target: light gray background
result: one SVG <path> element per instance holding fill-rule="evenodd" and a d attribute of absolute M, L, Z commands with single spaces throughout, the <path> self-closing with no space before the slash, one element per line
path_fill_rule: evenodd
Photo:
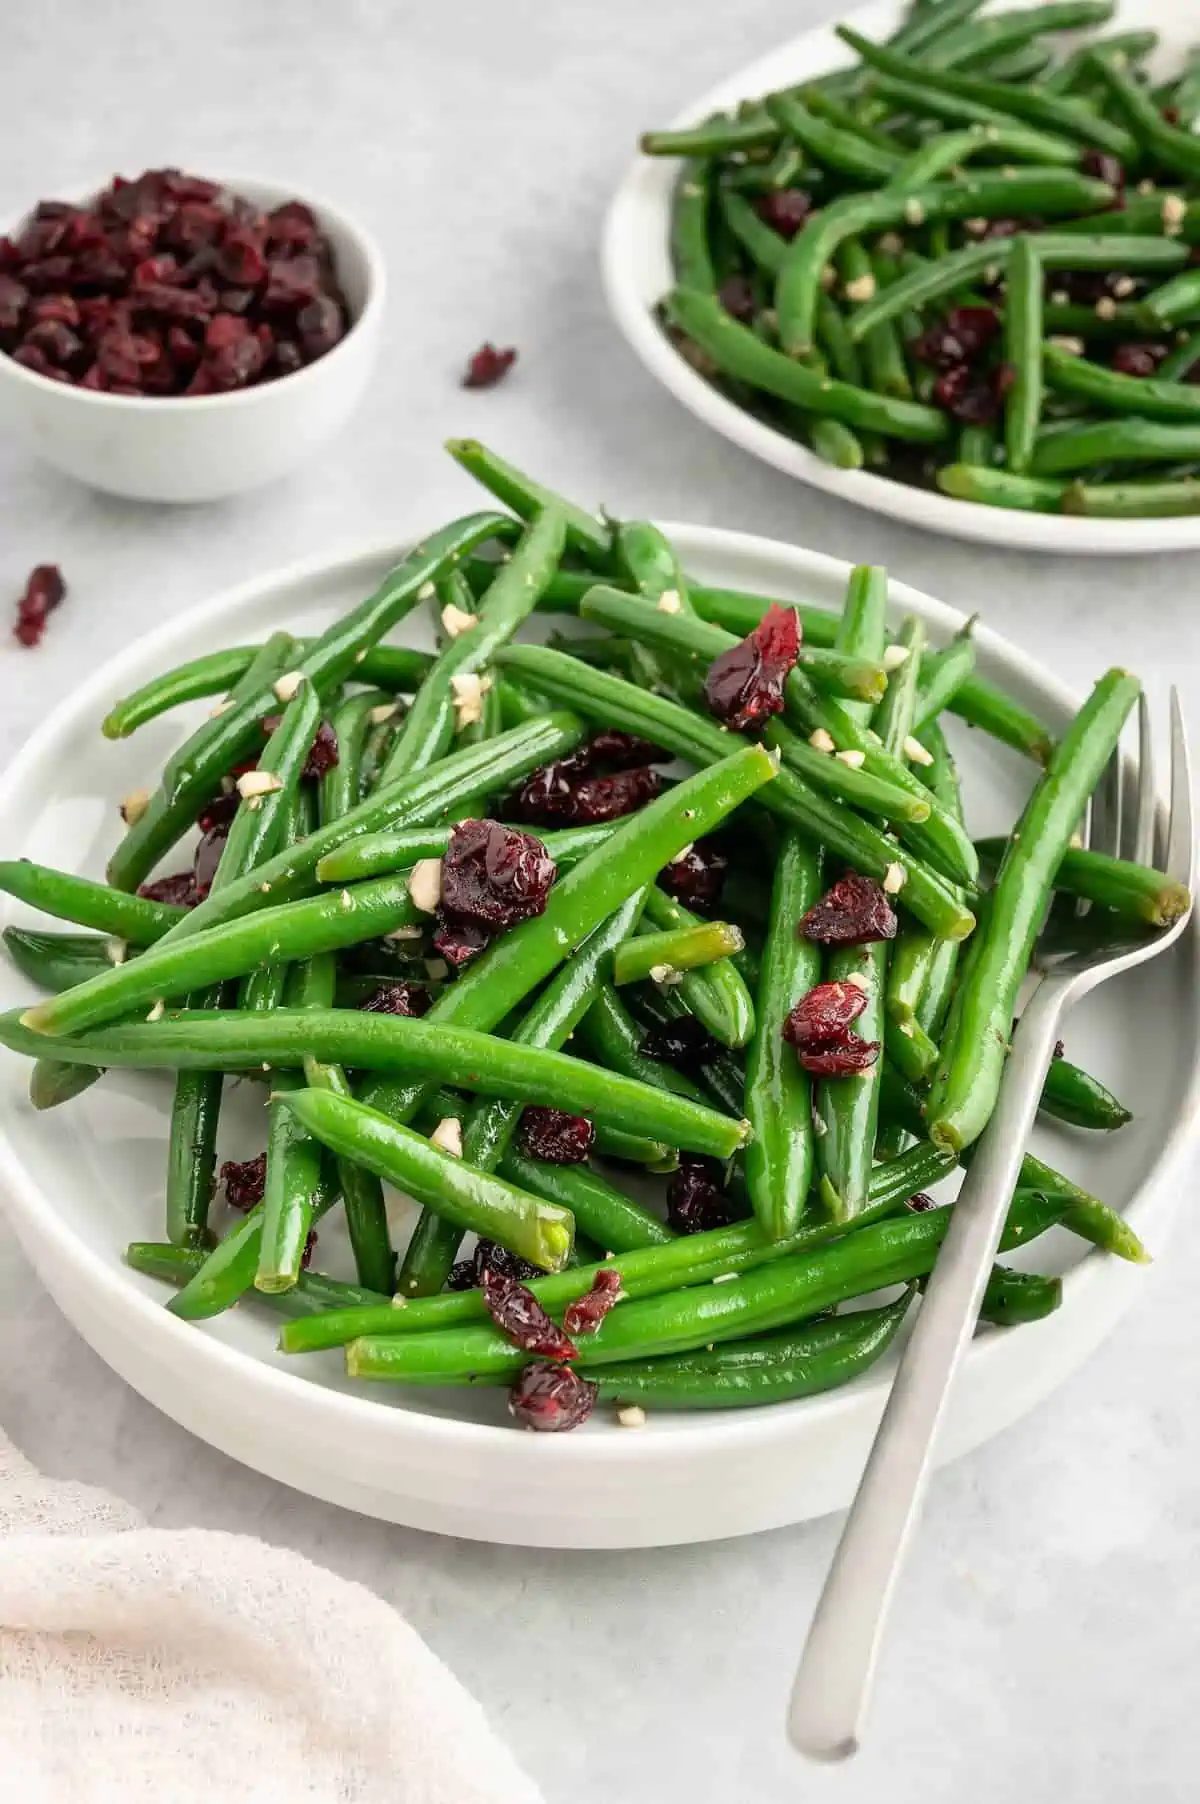
<path fill-rule="evenodd" d="M 305 554 L 434 523 L 476 499 L 438 444 L 450 433 L 479 433 L 588 503 L 769 533 L 847 557 L 885 562 L 907 580 L 991 621 L 1080 686 L 1108 662 L 1133 661 L 1155 694 L 1179 680 L 1200 723 L 1193 619 L 1200 559 L 1068 562 L 959 545 L 875 519 L 758 466 L 690 420 L 635 364 L 605 317 L 595 255 L 603 208 L 640 128 L 662 120 L 717 78 L 829 10 L 813 0 L 608 0 L 605 6 L 474 0 L 419 6 L 375 0 L 211 0 L 202 8 L 148 0 L 44 0 L 5 9 L 2 211 L 10 216 L 34 197 L 155 162 L 290 178 L 355 208 L 383 242 L 392 284 L 385 355 L 368 404 L 333 452 L 286 484 L 237 502 L 193 511 L 139 508 L 92 495 L 0 444 L 0 745 L 14 749 L 50 703 L 119 646 L 211 592 Z M 626 1555 L 535 1553 L 470 1545 L 386 1527 L 304 1499 L 238 1467 L 189 1438 L 113 1378 L 56 1314 L 0 1221 L 0 1420 L 39 1465 L 118 1489 L 157 1523 L 239 1529 L 296 1548 L 395 1601 L 476 1692 L 556 1804 L 777 1804 L 832 1798 L 843 1804 L 1056 1804 L 1082 1798 L 1158 1804 L 1195 1795 L 1197 1627 L 1200 1616 L 1200 1357 L 1192 1270 L 1200 1240 L 1188 1197 L 1170 1254 L 1148 1278 L 1143 1306 L 1081 1374 L 1025 1422 L 939 1478 L 899 1607 L 869 1751 L 850 1772 L 801 1768 L 781 1744 L 782 1703 L 803 1626 L 834 1541 L 834 1521 L 711 1547 Z M 6 611 L 30 565 L 62 563 L 72 596 L 37 653 L 8 645 Z M 484 337 L 520 346 L 520 368 L 502 389 L 471 396 L 456 386 L 465 355 Z"/>

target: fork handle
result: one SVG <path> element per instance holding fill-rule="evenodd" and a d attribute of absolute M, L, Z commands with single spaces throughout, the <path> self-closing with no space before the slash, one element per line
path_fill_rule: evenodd
<path fill-rule="evenodd" d="M 885 1624 L 902 1563 L 914 1534 L 931 1472 L 933 1448 L 956 1369 L 971 1338 L 1054 1047 L 1062 999 L 1060 986 L 1044 980 L 1026 1007 L 1017 1030 L 996 1109 L 976 1149 L 921 1304 L 811 1626 L 792 1691 L 787 1726 L 792 1745 L 811 1758 L 834 1762 L 853 1754 L 859 1746 Z"/>

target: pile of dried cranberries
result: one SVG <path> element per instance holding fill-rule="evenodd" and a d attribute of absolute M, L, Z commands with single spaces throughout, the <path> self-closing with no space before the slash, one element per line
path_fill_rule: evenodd
<path fill-rule="evenodd" d="M 257 385 L 295 372 L 329 352 L 347 332 L 349 320 L 330 245 L 310 208 L 296 200 L 267 211 L 206 179 L 163 168 L 147 171 L 131 181 L 118 176 L 91 204 L 41 201 L 15 238 L 0 238 L 0 350 L 39 375 L 83 388 L 127 396 L 213 395 Z"/>

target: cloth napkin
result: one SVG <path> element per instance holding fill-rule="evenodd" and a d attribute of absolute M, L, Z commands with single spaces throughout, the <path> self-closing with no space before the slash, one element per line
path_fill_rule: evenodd
<path fill-rule="evenodd" d="M 372 1593 L 299 1557 L 248 1537 L 201 1530 L 167 1531 L 147 1528 L 131 1507 L 99 1490 L 41 1477 L 0 1432 L 0 1799 L 5 1804 L 541 1804 L 540 1793 L 493 1734 L 477 1704 L 405 1621 Z"/>

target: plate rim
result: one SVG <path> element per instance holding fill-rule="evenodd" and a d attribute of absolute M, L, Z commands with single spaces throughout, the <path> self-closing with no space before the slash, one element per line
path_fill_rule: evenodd
<path fill-rule="evenodd" d="M 944 536 L 1021 551 L 1094 556 L 1132 555 L 1200 549 L 1200 515 L 1138 520 L 1111 520 L 1031 513 L 961 501 L 865 471 L 839 471 L 800 444 L 746 412 L 708 383 L 671 347 L 653 319 L 638 268 L 653 232 L 655 257 L 667 246 L 669 201 L 677 165 L 675 160 L 637 156 L 627 166 L 605 212 L 600 247 L 601 281 L 608 309 L 621 335 L 647 371 L 693 415 L 746 453 L 809 485 L 876 514 Z M 827 47 L 832 67 L 847 60 L 844 45 L 833 35 L 836 24 L 851 24 L 867 36 L 882 34 L 898 23 L 904 9 L 898 0 L 877 0 L 791 36 L 716 84 L 677 113 L 668 129 L 690 125 L 772 84 L 776 62 L 810 48 Z"/>
<path fill-rule="evenodd" d="M 341 1392 L 258 1358 L 253 1353 L 202 1333 L 168 1312 L 121 1262 L 110 1263 L 78 1238 L 25 1165 L 9 1134 L 12 1090 L 0 1085 L 0 1186 L 19 1235 L 52 1242 L 47 1251 L 71 1267 L 70 1278 L 116 1306 L 129 1330 L 143 1340 L 146 1358 L 189 1350 L 190 1369 L 208 1383 L 228 1376 L 265 1406 L 299 1407 L 315 1428 L 328 1421 L 391 1440 L 393 1451 L 458 1450 L 502 1456 L 507 1468 L 532 1477 L 547 1465 L 670 1468 L 689 1454 L 802 1445 L 807 1426 L 873 1407 L 884 1387 L 878 1373 L 847 1389 L 746 1412 L 706 1412 L 661 1434 L 546 1437 L 516 1433 L 506 1426 L 381 1406 L 370 1394 Z M 390 536 L 295 562 L 221 591 L 129 644 L 56 705 L 19 750 L 0 801 L 0 831 L 13 829 L 26 785 L 62 738 L 105 710 L 148 665 L 162 664 L 177 639 L 252 612 L 258 603 L 399 560 L 416 538 Z M 1200 1133 L 1200 1035 L 1178 1115 L 1122 1212 L 1140 1229 L 1168 1229 L 1180 1197 L 1170 1181 Z M 765 558 L 787 566 L 798 587 L 813 573 L 845 579 L 850 562 L 760 535 L 717 527 L 663 522 L 686 556 L 742 562 Z M 994 629 L 979 625 L 977 640 L 1063 710 L 1074 710 L 1078 700 L 1066 684 Z M 1125 1264 L 1091 1249 L 1065 1274 L 1063 1311 L 1126 1281 Z M 949 635 L 966 622 L 961 610 L 889 577 L 889 605 L 919 613 Z M 975 1339 L 968 1351 L 967 1371 L 993 1367 L 1011 1341 L 998 1333 Z M 1200 914 L 1195 914 L 1182 942 L 1195 963 L 1200 945 Z M 1119 1306 L 1101 1332 L 1116 1324 Z"/>

